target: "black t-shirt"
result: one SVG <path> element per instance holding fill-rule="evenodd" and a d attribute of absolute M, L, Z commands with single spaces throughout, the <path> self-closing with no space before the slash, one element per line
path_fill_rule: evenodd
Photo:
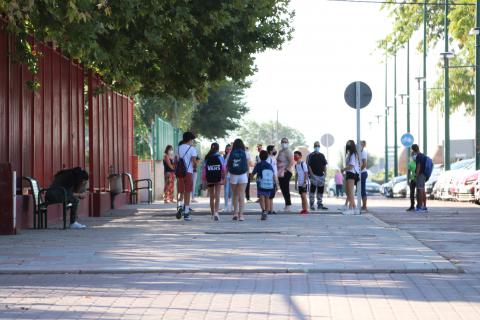
<path fill-rule="evenodd" d="M 308 166 L 312 168 L 311 169 L 314 175 L 318 176 L 322 176 L 325 174 L 326 164 L 327 166 L 327 161 L 325 157 L 322 153 L 316 152 L 312 152 L 308 157 Z"/>

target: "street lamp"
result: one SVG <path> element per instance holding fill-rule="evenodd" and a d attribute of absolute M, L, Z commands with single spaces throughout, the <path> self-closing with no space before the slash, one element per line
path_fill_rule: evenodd
<path fill-rule="evenodd" d="M 450 126 L 449 115 L 450 111 L 449 82 L 449 60 L 454 57 L 453 52 L 448 51 L 448 43 L 446 43 L 446 51 L 441 53 L 444 63 L 444 105 L 445 123 L 444 146 L 444 166 L 445 170 L 450 170 L 450 131 L 449 124 Z M 446 8 L 447 8 L 448 4 L 446 2 Z M 446 9 L 446 14 L 449 10 Z M 447 35 L 448 38 L 448 31 L 446 31 Z"/>
<path fill-rule="evenodd" d="M 475 128 L 475 142 L 476 140 L 475 148 L 476 170 L 480 170 L 480 0 L 476 0 L 476 27 L 472 29 L 472 33 L 474 34 L 476 39 L 475 44 Z"/>
<path fill-rule="evenodd" d="M 396 101 L 397 93 L 397 58 L 397 52 L 395 52 L 394 57 L 394 176 L 398 176 L 398 145 L 397 118 L 397 99 Z"/>
<path fill-rule="evenodd" d="M 385 172 L 384 181 L 387 182 L 388 182 L 389 169 L 388 162 L 388 117 L 390 112 L 388 111 L 393 107 L 391 106 L 386 105 L 385 108 L 385 153 Z"/>

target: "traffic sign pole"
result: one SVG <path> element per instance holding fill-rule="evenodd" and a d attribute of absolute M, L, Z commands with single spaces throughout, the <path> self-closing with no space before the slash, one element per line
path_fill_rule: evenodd
<path fill-rule="evenodd" d="M 357 153 L 359 149 L 360 151 L 360 124 L 361 94 L 361 88 L 360 83 L 358 80 L 356 83 L 356 105 L 357 127 Z M 361 208 L 361 177 L 361 169 L 360 171 L 360 178 L 357 183 L 357 209 L 360 210 Z"/>

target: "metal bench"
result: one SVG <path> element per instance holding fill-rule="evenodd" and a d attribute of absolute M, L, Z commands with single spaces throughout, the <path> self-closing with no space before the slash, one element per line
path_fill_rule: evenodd
<path fill-rule="evenodd" d="M 32 192 L 33 200 L 33 229 L 40 229 L 47 228 L 47 211 L 47 207 L 52 204 L 62 204 L 63 210 L 63 229 L 66 229 L 66 220 L 67 210 L 72 207 L 72 203 L 67 201 L 67 191 L 62 187 L 55 187 L 51 188 L 41 189 L 39 184 L 37 180 L 31 177 L 23 177 L 22 179 L 27 181 L 29 185 Z M 63 201 L 61 202 L 47 202 L 45 199 L 45 193 L 54 190 L 58 190 L 64 194 Z"/>
<path fill-rule="evenodd" d="M 130 200 L 131 204 L 136 204 L 138 199 L 138 191 L 141 190 L 147 190 L 148 192 L 148 202 L 150 205 L 153 201 L 153 195 L 152 180 L 150 179 L 145 179 L 133 180 L 132 175 L 129 173 L 123 173 L 122 176 L 127 177 L 128 183 L 129 181 L 130 193 Z M 144 186 L 140 187 L 138 185 L 139 183 L 143 183 L 146 182 L 148 186 Z"/>

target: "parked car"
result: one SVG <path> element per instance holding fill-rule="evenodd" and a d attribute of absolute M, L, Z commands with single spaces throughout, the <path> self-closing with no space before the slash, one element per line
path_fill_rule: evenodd
<path fill-rule="evenodd" d="M 383 185 L 383 196 L 388 197 L 392 198 L 400 195 L 401 188 L 405 188 L 407 179 L 407 175 L 401 175 L 403 176 L 398 176 L 391 179 L 390 181 Z M 394 186 L 399 185 L 396 187 Z"/>
<path fill-rule="evenodd" d="M 443 171 L 439 176 L 435 185 L 432 192 L 435 199 L 449 200 L 454 199 L 453 195 L 449 192 L 455 180 L 455 175 L 458 174 L 457 170 L 466 169 L 472 169 L 474 165 L 475 161 L 474 159 L 467 159 L 456 162 L 451 165 L 451 169 L 447 171 Z"/>
<path fill-rule="evenodd" d="M 454 198 L 458 201 L 475 201 L 475 195 L 477 183 L 478 179 L 480 175 L 480 170 L 476 171 L 470 170 L 465 170 L 461 175 L 457 175 L 455 184 L 453 186 L 450 191 Z"/>
<path fill-rule="evenodd" d="M 475 202 L 478 204 L 480 204 L 480 174 L 477 179 L 475 190 Z"/>
<path fill-rule="evenodd" d="M 432 172 L 431 176 L 427 182 L 425 183 L 425 187 L 426 195 L 429 199 L 433 199 L 433 190 L 435 185 L 438 180 L 439 176 L 443 173 L 443 165 L 435 165 Z"/>

